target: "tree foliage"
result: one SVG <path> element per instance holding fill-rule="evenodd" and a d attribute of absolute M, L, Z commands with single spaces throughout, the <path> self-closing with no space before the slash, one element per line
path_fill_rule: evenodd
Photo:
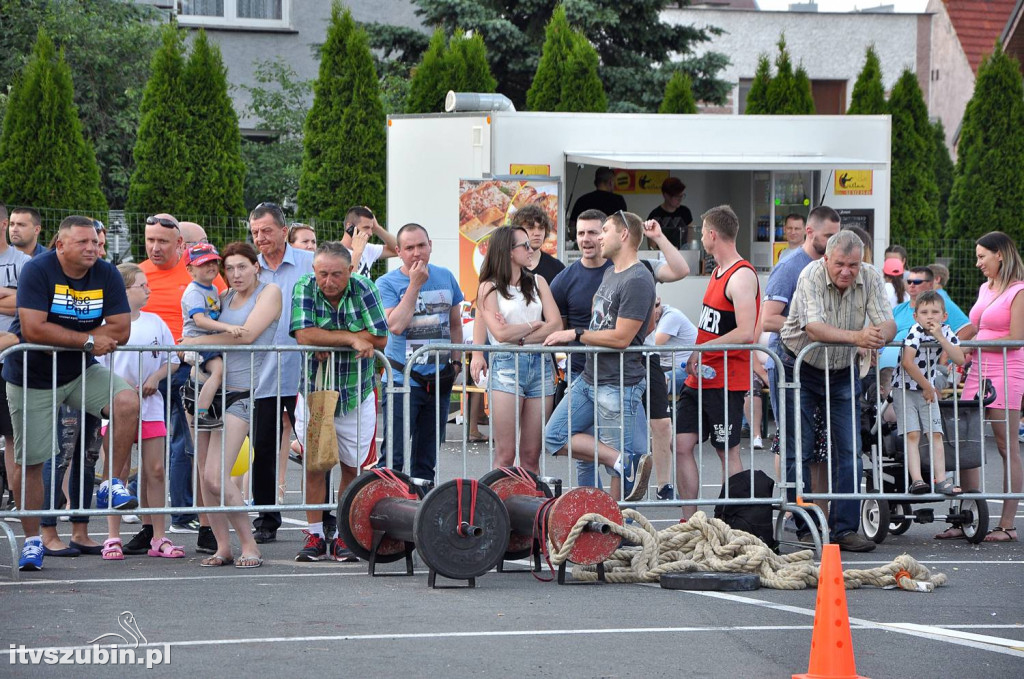
<path fill-rule="evenodd" d="M 1001 45 L 997 44 L 993 54 L 984 59 L 978 70 L 974 93 L 967 106 L 961 129 L 955 175 L 949 202 L 949 218 L 947 229 L 950 236 L 975 238 L 990 230 L 1001 230 L 1012 236 L 1019 247 L 1024 246 L 1024 163 L 1024 89 L 1019 62 L 1004 52 Z"/>
<path fill-rule="evenodd" d="M 478 36 L 467 37 L 460 29 L 448 41 L 442 30 L 436 29 L 420 64 L 414 69 L 404 109 L 405 113 L 423 113 L 443 111 L 446 94 L 449 90 L 471 92 L 494 92 L 496 83 L 490 72 L 483 40 Z"/>
<path fill-rule="evenodd" d="M 712 52 L 696 55 L 694 48 L 720 33 L 719 29 L 667 24 L 660 19 L 662 10 L 676 3 L 665 0 L 565 0 L 564 6 L 569 23 L 583 31 L 599 55 L 599 73 L 608 95 L 610 110 L 656 111 L 667 81 L 680 66 L 693 78 L 695 96 L 698 100 L 716 104 L 723 104 L 731 87 L 717 76 L 729 62 L 723 54 Z M 481 35 L 486 46 L 492 72 L 497 81 L 497 91 L 507 95 L 520 108 L 527 104 L 527 92 L 537 71 L 545 38 L 545 28 L 559 2 L 553 0 L 412 0 L 418 6 L 417 13 L 425 25 L 442 28 L 449 37 L 459 28 Z M 384 50 L 388 58 L 406 67 L 417 62 L 426 46 L 424 36 L 416 30 L 369 24 L 374 48 Z M 671 62 L 674 54 L 682 63 Z"/>
<path fill-rule="evenodd" d="M 215 216 L 226 218 L 244 215 L 244 188 L 245 167 L 241 153 L 241 138 L 237 116 L 228 92 L 227 75 L 219 47 L 210 43 L 205 32 L 201 29 L 193 42 L 190 58 L 183 72 L 183 84 L 187 99 L 189 127 L 186 136 L 187 149 L 189 208 L 191 214 L 208 220 Z"/>
<path fill-rule="evenodd" d="M 694 114 L 698 112 L 694 98 L 690 77 L 682 71 L 677 71 L 672 77 L 667 84 L 664 97 L 658 112 L 664 114 Z"/>
<path fill-rule="evenodd" d="M 0 195 L 10 204 L 40 207 L 64 208 L 99 215 L 106 211 L 107 203 L 100 187 L 100 176 L 93 148 L 84 137 L 74 100 L 74 89 L 70 68 L 44 29 L 40 29 L 30 59 L 14 82 L 0 138 Z"/>
<path fill-rule="evenodd" d="M 772 79 L 770 59 L 767 54 L 760 54 L 754 78 L 746 99 L 745 113 L 755 115 L 768 113 L 767 93 Z"/>
<path fill-rule="evenodd" d="M 869 46 L 866 52 L 865 63 L 855 83 L 851 98 L 851 103 L 846 114 L 871 115 L 885 114 L 887 110 L 884 87 L 879 59 L 873 46 Z"/>
<path fill-rule="evenodd" d="M 174 21 L 162 26 L 159 44 L 154 49 L 151 66 L 151 74 L 144 90 L 140 110 L 140 122 L 134 149 L 134 167 L 125 208 L 131 212 L 184 214 L 192 212 L 192 197 L 189 193 L 189 151 L 187 140 L 190 122 L 187 103 L 188 95 L 184 90 L 185 52 L 182 32 Z"/>
<path fill-rule="evenodd" d="M 562 88 L 566 81 L 566 66 L 573 48 L 574 34 L 568 22 L 564 6 L 560 5 L 555 8 L 550 20 L 545 27 L 545 38 L 537 68 L 532 84 L 526 94 L 526 105 L 529 111 L 557 111 L 562 97 Z"/>
<path fill-rule="evenodd" d="M 7 85 L 27 62 L 39 28 L 45 29 L 65 56 L 75 84 L 75 100 L 85 137 L 93 144 L 101 175 L 102 189 L 111 207 L 123 207 L 133 167 L 133 149 L 139 121 L 139 105 L 149 70 L 151 51 L 159 39 L 158 14 L 148 4 L 110 0 L 0 0 L 0 83 Z"/>
<path fill-rule="evenodd" d="M 892 90 L 888 104 L 889 112 L 892 117 L 892 164 L 890 221 L 892 240 L 896 242 L 934 241 L 940 236 L 938 207 L 939 195 L 933 163 L 934 157 L 933 132 L 916 75 L 908 69 L 904 71 Z"/>
<path fill-rule="evenodd" d="M 314 84 L 314 101 L 306 120 L 302 164 L 298 196 L 299 214 L 308 219 L 341 220 L 349 207 L 357 204 L 370 206 L 383 222 L 385 207 L 385 119 L 373 60 L 364 30 L 356 26 L 349 11 L 335 0 L 325 42 L 322 48 L 319 75 Z"/>
<path fill-rule="evenodd" d="M 576 34 L 573 40 L 573 45 L 565 66 L 565 74 L 560 101 L 556 110 L 566 112 L 607 112 L 607 97 L 598 72 L 598 56 L 596 51 L 582 34 Z"/>
<path fill-rule="evenodd" d="M 816 111 L 811 84 L 810 80 L 806 71 L 801 64 L 794 73 L 794 102 L 799 109 L 796 113 L 806 115 L 813 115 Z"/>
<path fill-rule="evenodd" d="M 749 114 L 774 115 L 803 115 L 816 113 L 809 77 L 801 65 L 794 71 L 783 33 L 778 40 L 778 53 L 775 60 L 776 72 L 773 77 L 768 55 L 761 54 L 751 88 L 747 96 L 745 112 Z"/>
<path fill-rule="evenodd" d="M 939 197 L 938 207 L 940 227 L 944 229 L 948 221 L 949 210 L 948 204 L 953 182 L 954 171 L 955 167 L 946 144 L 944 127 L 941 120 L 937 120 L 932 124 L 933 140 L 933 164 Z"/>

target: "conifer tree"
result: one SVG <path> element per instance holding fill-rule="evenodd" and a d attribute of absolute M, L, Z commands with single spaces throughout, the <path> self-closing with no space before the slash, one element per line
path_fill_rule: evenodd
<path fill-rule="evenodd" d="M 884 88 L 879 60 L 873 46 L 868 46 L 866 54 L 865 63 L 855 83 L 851 98 L 851 103 L 846 114 L 873 115 L 885 114 L 887 110 Z"/>
<path fill-rule="evenodd" d="M 746 104 L 744 113 L 753 115 L 769 113 L 767 103 L 767 93 L 772 80 L 771 65 L 768 55 L 762 54 L 759 59 L 755 75 L 746 99 Z"/>
<path fill-rule="evenodd" d="M 303 165 L 298 196 L 299 214 L 309 219 L 341 221 L 349 206 L 357 204 L 369 206 L 383 223 L 385 207 L 385 155 L 386 151 L 385 120 L 377 77 L 365 32 L 356 27 L 350 12 L 335 0 L 326 40 L 322 48 L 319 77 L 314 84 L 314 101 L 305 125 Z"/>
<path fill-rule="evenodd" d="M 607 100 L 603 85 L 598 74 L 598 53 L 581 33 L 574 33 L 573 46 L 565 66 L 565 78 L 563 82 L 561 97 L 556 110 L 570 112 L 607 112 Z"/>
<path fill-rule="evenodd" d="M 187 139 L 190 123 L 183 82 L 185 59 L 183 36 L 176 23 L 172 21 L 161 28 L 161 44 L 154 51 L 151 66 L 151 74 L 144 90 L 140 110 L 140 122 L 134 150 L 135 169 L 131 177 L 126 207 L 129 212 L 145 213 L 166 212 L 177 215 L 191 212 L 192 202 L 188 186 L 189 166 Z"/>
<path fill-rule="evenodd" d="M 108 206 L 100 186 L 100 176 L 92 145 L 84 138 L 74 99 L 74 88 L 70 71 L 62 52 L 58 53 L 52 40 L 44 30 L 40 28 L 31 56 L 11 90 L 0 139 L 0 195 L 6 203 L 38 207 L 71 209 L 102 217 Z"/>
<path fill-rule="evenodd" d="M 658 112 L 664 114 L 697 114 L 697 109 L 692 90 L 692 84 L 689 75 L 682 71 L 676 71 L 668 82 L 663 100 Z"/>
<path fill-rule="evenodd" d="M 1004 52 L 1002 45 L 997 44 L 993 53 L 985 59 L 979 67 L 973 95 L 967 106 L 961 129 L 955 175 L 949 202 L 949 220 L 947 226 L 948 237 L 975 238 L 990 230 L 1001 230 L 1012 236 L 1019 247 L 1024 247 L 1024 154 L 1024 89 L 1019 62 Z"/>
<path fill-rule="evenodd" d="M 806 71 L 801 64 L 797 69 L 794 75 L 794 102 L 799 110 L 792 111 L 796 113 L 808 115 L 812 115 L 816 112 L 810 80 Z"/>
<path fill-rule="evenodd" d="M 933 151 L 934 157 L 933 162 L 939 196 L 938 208 L 939 212 L 940 227 L 944 229 L 947 223 L 949 213 L 948 204 L 953 182 L 954 170 L 954 164 L 945 140 L 945 131 L 941 120 L 937 120 L 932 124 L 933 136 Z"/>
<path fill-rule="evenodd" d="M 775 59 L 776 73 L 771 80 L 766 95 L 766 109 L 764 113 L 779 115 L 801 113 L 801 108 L 791 61 L 786 45 L 784 34 L 779 39 L 778 45 L 779 53 Z"/>
<path fill-rule="evenodd" d="M 492 73 L 487 58 L 487 50 L 482 37 L 478 34 L 468 37 L 461 31 L 457 31 L 450 44 L 450 52 L 462 66 L 460 76 L 456 81 L 455 87 L 451 88 L 457 91 L 492 93 L 496 91 L 497 82 Z"/>
<path fill-rule="evenodd" d="M 892 90 L 888 105 L 892 120 L 892 154 L 890 219 L 892 240 L 910 247 L 919 243 L 929 243 L 930 252 L 923 252 L 919 255 L 929 262 L 934 255 L 934 244 L 939 235 L 938 191 L 933 163 L 934 155 L 933 141 L 934 135 L 916 75 L 908 69 L 904 71 Z"/>
<path fill-rule="evenodd" d="M 447 91 L 448 66 L 447 41 L 442 30 L 439 28 L 434 31 L 427 49 L 419 65 L 414 68 L 405 107 L 405 113 L 425 113 L 443 110 L 444 98 Z"/>
<path fill-rule="evenodd" d="M 232 217 L 244 216 L 244 185 L 245 167 L 241 153 L 241 138 L 237 118 L 228 90 L 226 72 L 219 47 L 210 43 L 204 30 L 200 30 L 192 46 L 192 52 L 183 74 L 190 124 L 186 137 L 189 174 L 189 213 L 203 220 L 207 226 L 228 226 Z M 219 224 L 212 224 L 211 218 L 222 218 Z"/>
<path fill-rule="evenodd" d="M 573 31 L 569 24 L 564 7 L 560 3 L 555 9 L 545 29 L 545 39 L 537 69 L 532 84 L 526 94 L 527 109 L 531 111 L 556 111 L 558 107 L 566 77 L 565 68 L 574 44 Z"/>

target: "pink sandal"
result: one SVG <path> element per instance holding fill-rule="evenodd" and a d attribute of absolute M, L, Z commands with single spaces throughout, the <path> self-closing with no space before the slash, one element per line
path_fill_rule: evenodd
<path fill-rule="evenodd" d="M 151 547 L 146 554 L 151 557 L 174 558 L 184 558 L 184 548 L 181 546 L 173 545 L 171 541 L 165 537 L 151 539 Z M 164 547 L 170 547 L 166 551 Z"/>
<path fill-rule="evenodd" d="M 111 538 L 104 541 L 102 550 L 101 551 L 102 558 L 105 560 L 124 560 L 124 554 L 122 548 L 122 542 L 120 538 Z"/>

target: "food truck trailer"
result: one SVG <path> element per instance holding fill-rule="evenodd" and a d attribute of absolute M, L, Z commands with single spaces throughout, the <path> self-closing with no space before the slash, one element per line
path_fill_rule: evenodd
<path fill-rule="evenodd" d="M 685 204 L 695 219 L 682 249 L 692 274 L 680 282 L 658 286 L 663 300 L 696 319 L 710 271 L 699 245 L 700 215 L 710 207 L 729 203 L 739 217 L 738 251 L 765 277 L 786 245 L 781 226 L 788 213 L 806 214 L 821 203 L 839 210 L 844 224 L 858 224 L 872 236 L 875 261 L 880 261 L 889 238 L 891 123 L 890 116 L 751 116 L 475 111 L 438 114 L 389 116 L 387 123 L 387 212 L 390 231 L 412 221 L 427 228 L 433 243 L 432 263 L 453 269 L 468 299 L 475 297 L 478 272 L 489 234 L 524 204 L 538 203 L 555 222 L 554 234 L 544 248 L 568 265 L 580 255 L 566 239 L 566 221 L 576 198 L 593 190 L 595 171 L 604 166 L 615 169 L 615 191 L 624 197 L 629 210 L 644 218 L 663 201 L 660 187 L 665 177 L 678 177 L 686 186 Z M 640 258 L 657 259 L 659 253 L 644 242 Z"/>

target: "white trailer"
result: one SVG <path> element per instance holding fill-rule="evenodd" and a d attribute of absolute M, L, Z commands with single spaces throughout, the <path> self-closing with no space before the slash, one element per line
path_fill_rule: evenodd
<path fill-rule="evenodd" d="M 740 217 L 739 252 L 766 274 L 785 244 L 779 227 L 788 212 L 806 213 L 815 205 L 826 204 L 839 210 L 845 220 L 867 227 L 873 238 L 875 261 L 880 261 L 889 237 L 891 122 L 889 116 L 764 116 L 605 114 L 498 111 L 392 116 L 388 119 L 387 174 L 387 217 L 391 231 L 411 221 L 427 227 L 433 242 L 432 262 L 460 272 L 460 180 L 505 177 L 525 168 L 529 174 L 547 174 L 561 183 L 558 255 L 568 264 L 579 256 L 564 246 L 565 220 L 573 200 L 593 189 L 594 172 L 603 165 L 623 171 L 619 178 L 629 210 L 645 218 L 662 200 L 659 177 L 677 176 L 687 185 L 685 203 L 691 210 L 698 228 L 701 213 L 712 206 L 729 203 Z M 664 300 L 696 319 L 707 280 L 700 266 L 699 252 L 684 250 L 694 272 L 686 280 L 659 287 Z M 657 251 L 641 252 L 643 258 L 657 258 Z M 475 297 L 475 290 L 464 290 L 469 298 Z"/>

